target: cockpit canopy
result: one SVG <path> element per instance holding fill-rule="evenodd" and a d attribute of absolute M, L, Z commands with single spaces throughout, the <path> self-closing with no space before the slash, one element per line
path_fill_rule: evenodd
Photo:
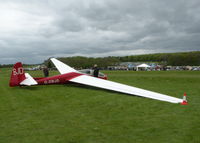
<path fill-rule="evenodd" d="M 79 70 L 79 72 L 92 76 L 93 76 L 93 74 L 94 70 L 90 69 L 82 69 L 84 70 Z M 103 79 L 107 79 L 107 75 L 106 75 L 101 72 L 100 71 L 98 77 Z"/>

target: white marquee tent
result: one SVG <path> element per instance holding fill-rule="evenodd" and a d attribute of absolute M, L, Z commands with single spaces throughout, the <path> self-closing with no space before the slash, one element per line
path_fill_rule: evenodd
<path fill-rule="evenodd" d="M 138 65 L 136 68 L 137 71 L 140 69 L 148 70 L 146 69 L 150 68 L 150 66 L 146 64 L 140 64 L 142 65 Z"/>

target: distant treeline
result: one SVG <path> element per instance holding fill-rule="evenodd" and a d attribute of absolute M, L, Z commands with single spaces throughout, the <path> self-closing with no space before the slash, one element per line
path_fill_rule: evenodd
<path fill-rule="evenodd" d="M 4 65 L 0 65 L 0 68 L 9 68 L 13 66 L 12 64 L 2 64 Z"/>
<path fill-rule="evenodd" d="M 118 57 L 107 57 L 99 58 L 87 57 L 78 56 L 74 57 L 68 57 L 56 58 L 67 64 L 71 66 L 71 67 L 80 68 L 89 68 L 93 67 L 94 64 L 96 64 L 100 67 L 106 67 L 111 65 L 115 65 L 119 63 L 120 61 Z M 53 67 L 53 65 L 50 61 L 49 58 L 46 62 L 45 60 L 45 66 L 46 64 L 49 68 Z"/>
<path fill-rule="evenodd" d="M 118 57 L 120 56 L 102 57 L 95 58 L 93 57 L 84 57 L 80 56 L 72 57 L 64 57 L 58 58 L 58 59 L 71 66 L 77 68 L 90 68 L 95 64 L 96 64 L 100 67 L 105 67 L 113 65 L 116 65 L 122 62 L 156 62 L 162 64 L 174 66 L 188 66 L 186 65 L 195 66 L 200 66 L 200 51 L 194 51 L 196 52 L 192 52 L 172 53 L 160 53 L 154 54 L 136 55 L 128 56 Z M 45 61 L 43 63 L 49 67 L 53 67 L 53 65 L 50 61 L 49 59 Z M 13 65 L 9 64 L 11 65 L 0 65 L 0 67 L 12 67 Z"/>
<path fill-rule="evenodd" d="M 0 63 L 0 68 L 8 68 L 13 67 L 13 64 L 5 64 L 1 65 Z M 37 64 L 33 64 L 35 65 L 31 64 L 23 64 L 23 67 L 33 67 L 39 65 Z"/>
<path fill-rule="evenodd" d="M 173 53 L 165 53 L 151 54 L 141 55 L 133 56 L 129 56 L 121 57 L 120 60 L 122 62 L 128 62 L 126 61 L 136 62 L 140 61 L 141 62 L 145 61 L 148 62 L 158 62 L 163 63 L 161 62 L 168 64 L 166 65 L 177 66 L 185 66 L 189 65 L 194 66 L 199 66 L 200 64 L 200 51 L 195 51 L 197 52 L 191 52 Z"/>
<path fill-rule="evenodd" d="M 99 58 L 87 57 L 78 56 L 74 57 L 67 57 L 57 58 L 60 60 L 69 65 L 73 67 L 80 68 L 89 68 L 96 64 L 100 67 L 105 67 L 118 64 L 121 62 L 156 62 L 162 64 L 174 66 L 185 66 L 189 65 L 194 66 L 199 66 L 200 64 L 200 51 L 195 51 L 197 52 L 193 52 L 173 53 L 164 53 L 152 54 L 140 55 L 136 55 L 120 57 L 114 56 L 116 57 L 103 57 Z M 53 64 L 48 60 L 46 60 L 45 63 L 48 67 L 53 67 Z"/>

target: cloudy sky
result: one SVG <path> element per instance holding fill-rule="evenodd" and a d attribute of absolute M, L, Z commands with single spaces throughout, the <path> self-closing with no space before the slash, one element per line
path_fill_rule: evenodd
<path fill-rule="evenodd" d="M 142 54 L 163 52 L 200 51 L 200 0 L 0 0 L 0 64 L 14 63 L 18 61 L 25 63 L 40 63 L 49 57 L 72 56 L 87 56 L 92 57 L 115 56 L 133 55 Z"/>

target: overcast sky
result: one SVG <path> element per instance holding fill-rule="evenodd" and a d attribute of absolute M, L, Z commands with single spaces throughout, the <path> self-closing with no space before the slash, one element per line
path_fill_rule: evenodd
<path fill-rule="evenodd" d="M 0 64 L 14 63 L 18 61 L 25 63 L 40 63 L 50 57 L 71 56 L 83 56 L 96 57 L 113 56 L 136 55 L 141 54 L 165 52 L 200 51 L 200 0 L 0 0 Z"/>

